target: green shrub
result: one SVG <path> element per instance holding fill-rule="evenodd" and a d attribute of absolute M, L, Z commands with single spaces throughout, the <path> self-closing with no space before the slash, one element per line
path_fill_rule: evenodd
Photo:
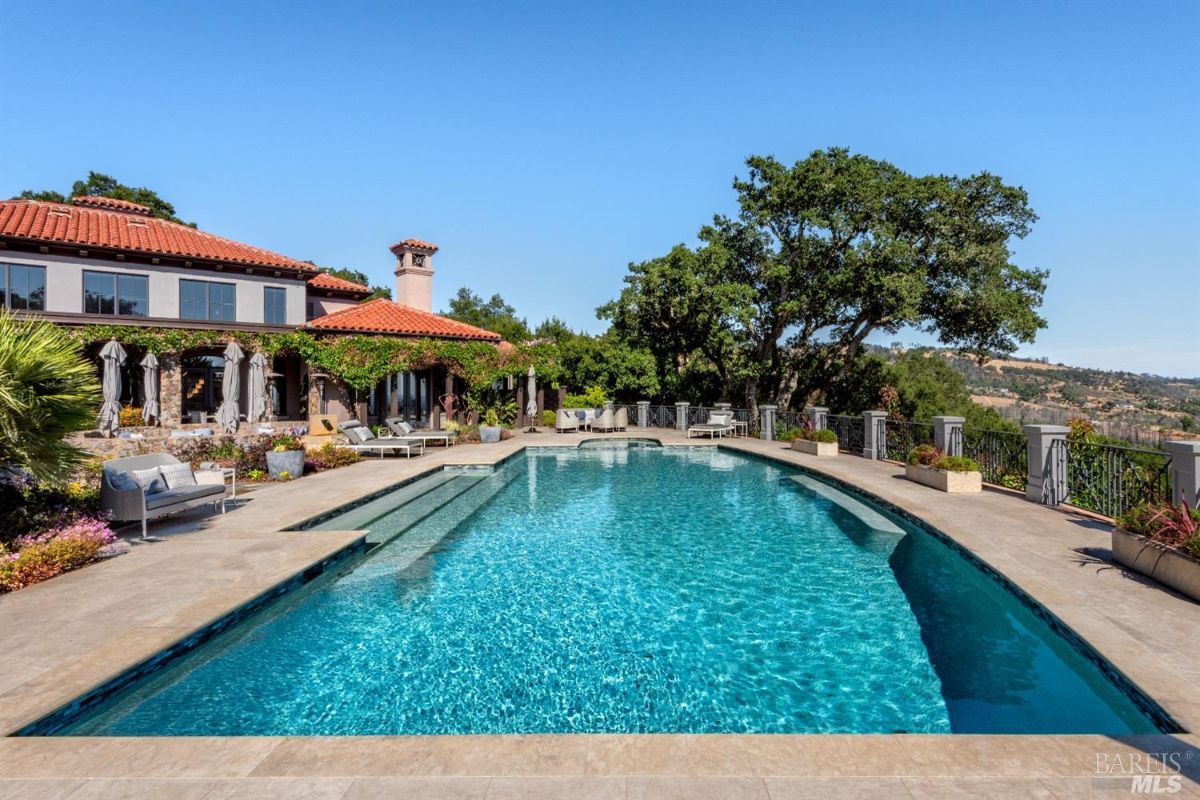
<path fill-rule="evenodd" d="M 495 408 L 489 408 L 484 415 L 483 425 L 487 427 L 498 427 L 500 424 L 499 414 Z"/>
<path fill-rule="evenodd" d="M 910 451 L 907 457 L 907 463 L 911 465 L 917 465 L 930 466 L 941 457 L 940 451 L 931 445 L 923 444 L 915 447 Z"/>
<path fill-rule="evenodd" d="M 1124 529 L 1150 538 L 1165 545 L 1179 549 L 1194 557 L 1200 557 L 1200 509 L 1190 509 L 1183 503 L 1176 505 L 1163 502 L 1157 503 L 1144 503 L 1134 507 L 1116 519 L 1117 525 Z"/>
<path fill-rule="evenodd" d="M 979 471 L 979 464 L 974 460 L 965 456 L 942 456 L 933 461 L 932 466 L 936 469 L 952 472 L 975 472 Z"/>
<path fill-rule="evenodd" d="M 780 441 L 787 442 L 791 442 L 797 439 L 807 439 L 806 432 L 800 428 L 783 426 L 776 429 L 776 438 Z"/>
<path fill-rule="evenodd" d="M 821 443 L 836 443 L 838 440 L 836 432 L 829 429 L 814 430 L 808 438 L 813 441 Z"/>
<path fill-rule="evenodd" d="M 557 417 L 556 412 L 547 410 L 542 412 L 542 421 L 541 423 L 543 427 L 555 427 L 557 423 Z"/>
<path fill-rule="evenodd" d="M 359 453 L 351 449 L 337 447 L 328 442 L 320 448 L 308 454 L 305 465 L 318 472 L 351 465 L 361 461 Z"/>
<path fill-rule="evenodd" d="M 104 547 L 116 539 L 106 522 L 93 517 L 81 517 L 70 524 L 49 530 L 35 536 L 23 537 L 16 540 L 11 552 L 0 544 L 0 593 L 14 591 L 86 565 L 96 559 Z"/>
<path fill-rule="evenodd" d="M 565 399 L 565 408 L 601 408 L 609 399 L 606 394 L 605 390 L 600 386 L 594 385 L 585 389 L 582 394 L 568 394 Z"/>
<path fill-rule="evenodd" d="M 0 310 L 0 463 L 25 468 L 40 480 L 68 480 L 87 456 L 84 452 L 64 441 L 64 437 L 73 432 L 92 427 L 102 398 L 95 367 L 82 356 L 75 341 L 64 329 L 43 321 L 17 319 L 11 312 Z"/>

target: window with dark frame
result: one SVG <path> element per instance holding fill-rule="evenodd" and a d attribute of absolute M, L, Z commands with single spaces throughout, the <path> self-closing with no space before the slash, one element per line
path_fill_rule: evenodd
<path fill-rule="evenodd" d="M 45 311 L 45 267 L 0 263 L 0 307 L 16 310 Z"/>
<path fill-rule="evenodd" d="M 286 290 L 278 287 L 264 287 L 264 324 L 273 325 L 286 325 Z"/>
<path fill-rule="evenodd" d="M 106 272 L 84 271 L 83 275 L 84 297 L 84 312 L 91 314 L 143 317 L 148 315 L 148 276 Z"/>
<path fill-rule="evenodd" d="M 193 280 L 180 280 L 180 319 L 231 322 L 236 321 L 235 284 Z"/>

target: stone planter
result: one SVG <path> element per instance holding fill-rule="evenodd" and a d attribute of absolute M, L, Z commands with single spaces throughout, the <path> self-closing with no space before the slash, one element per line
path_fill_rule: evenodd
<path fill-rule="evenodd" d="M 1167 547 L 1144 536 L 1114 527 L 1112 534 L 1112 552 L 1113 560 L 1200 603 L 1200 561 L 1172 548 Z"/>
<path fill-rule="evenodd" d="M 479 431 L 481 443 L 496 443 L 500 441 L 502 428 L 498 427 L 480 426 Z"/>
<path fill-rule="evenodd" d="M 982 477 L 980 472 L 960 472 L 944 471 L 921 465 L 905 465 L 905 475 L 907 479 L 938 490 L 949 493 L 980 493 L 982 489 Z"/>
<path fill-rule="evenodd" d="M 265 455 L 270 478 L 278 480 L 282 472 L 288 472 L 288 479 L 296 479 L 302 477 L 304 468 L 306 454 L 304 450 L 293 450 L 282 452 L 268 451 Z"/>
<path fill-rule="evenodd" d="M 800 439 L 794 439 L 791 445 L 791 450 L 820 457 L 826 457 L 837 456 L 839 452 L 838 442 L 822 442 Z"/>

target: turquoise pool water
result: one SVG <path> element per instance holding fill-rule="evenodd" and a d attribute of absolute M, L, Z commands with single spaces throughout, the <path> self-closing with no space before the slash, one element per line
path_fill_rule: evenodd
<path fill-rule="evenodd" d="M 1099 670 L 1011 594 L 928 533 L 892 519 L 866 523 L 830 499 L 794 482 L 786 468 L 708 447 L 592 450 L 536 449 L 490 473 L 447 474 L 416 500 L 414 487 L 322 524 L 328 529 L 365 525 L 381 545 L 357 565 L 296 594 L 170 666 L 64 732 L 102 735 L 439 734 L 542 732 L 1083 732 L 1117 734 L 1155 731 L 1155 726 Z"/>

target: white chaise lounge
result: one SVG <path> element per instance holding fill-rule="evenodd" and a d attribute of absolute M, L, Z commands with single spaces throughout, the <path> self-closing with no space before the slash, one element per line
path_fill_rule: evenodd
<path fill-rule="evenodd" d="M 732 421 L 733 417 L 731 412 L 715 412 L 710 412 L 706 423 L 687 427 L 687 437 L 691 438 L 694 436 L 707 435 L 712 438 L 729 435 L 735 431 Z"/>
<path fill-rule="evenodd" d="M 380 459 L 388 452 L 397 453 L 403 452 L 410 459 L 414 451 L 419 455 L 423 453 L 424 447 L 424 442 L 418 439 L 403 439 L 396 437 L 378 438 L 369 427 L 362 425 L 357 419 L 338 424 L 339 430 L 348 438 L 348 443 L 338 446 L 342 448 L 350 449 L 360 452 L 378 452 Z"/>
<path fill-rule="evenodd" d="M 446 447 L 453 446 L 458 435 L 448 431 L 434 431 L 416 430 L 401 417 L 392 417 L 384 420 L 385 425 L 394 437 L 405 439 L 421 440 L 424 444 L 431 441 L 442 442 Z"/>

